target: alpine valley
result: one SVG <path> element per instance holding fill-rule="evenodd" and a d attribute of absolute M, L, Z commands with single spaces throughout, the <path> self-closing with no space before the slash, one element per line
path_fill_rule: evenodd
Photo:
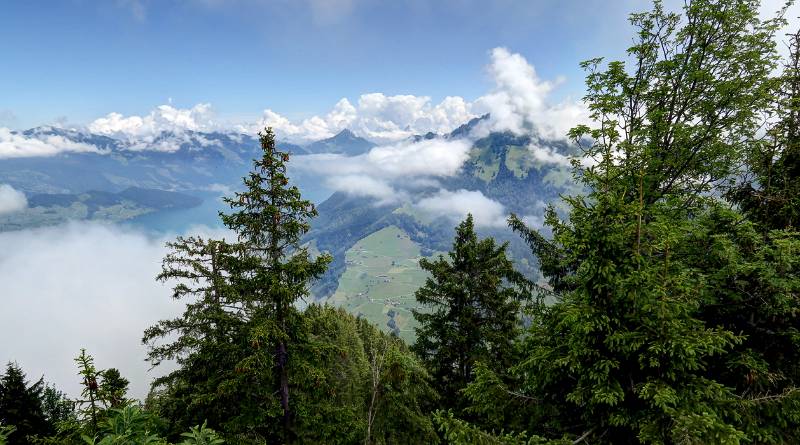
<path fill-rule="evenodd" d="M 546 206 L 562 194 L 576 192 L 568 157 L 576 148 L 564 141 L 545 140 L 537 137 L 477 131 L 485 117 L 474 119 L 446 134 L 422 134 L 400 142 L 406 145 L 460 141 L 470 148 L 457 172 L 413 178 L 395 178 L 399 191 L 393 199 L 380 198 L 366 186 L 359 191 L 341 187 L 317 169 L 307 167 L 319 161 L 337 160 L 334 166 L 357 164 L 377 150 L 387 149 L 344 129 L 333 137 L 301 145 L 283 142 L 278 147 L 292 154 L 288 173 L 305 197 L 316 203 L 319 214 L 304 240 L 313 252 L 330 252 L 334 259 L 326 275 L 312 287 L 313 298 L 344 307 L 409 340 L 413 340 L 415 291 L 427 277 L 418 265 L 420 258 L 433 256 L 449 250 L 457 221 L 465 216 L 472 202 L 490 203 L 501 217 L 477 226 L 479 232 L 509 243 L 509 251 L 519 269 L 535 280 L 539 278 L 537 266 L 526 245 L 505 226 L 505 217 L 512 212 L 525 218 L 530 225 L 539 226 Z M 0 232 L 55 225 L 74 220 L 89 220 L 128 225 L 157 234 L 181 232 L 194 225 L 221 227 L 218 213 L 227 209 L 220 197 L 238 190 L 260 149 L 256 135 L 227 132 L 165 132 L 145 140 L 97 135 L 82 129 L 39 127 L 16 134 L 31 140 L 59 140 L 85 149 L 33 157 L 11 157 L 0 159 L 0 184 L 7 184 L 26 195 L 28 205 L 22 210 L 0 215 Z M 461 215 L 453 215 L 433 205 L 422 205 L 445 193 L 462 198 L 466 206 Z"/>

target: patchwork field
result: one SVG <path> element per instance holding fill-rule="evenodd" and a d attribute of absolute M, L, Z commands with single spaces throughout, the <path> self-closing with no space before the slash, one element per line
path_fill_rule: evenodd
<path fill-rule="evenodd" d="M 393 331 L 407 342 L 413 342 L 415 321 L 411 312 L 417 304 L 413 293 L 424 283 L 427 274 L 419 267 L 420 247 L 409 238 L 407 234 L 396 226 L 389 226 L 361 240 L 346 252 L 346 270 L 340 279 L 337 291 L 328 301 L 332 304 L 342 306 L 352 313 L 362 316 L 375 323 L 387 332 Z"/>

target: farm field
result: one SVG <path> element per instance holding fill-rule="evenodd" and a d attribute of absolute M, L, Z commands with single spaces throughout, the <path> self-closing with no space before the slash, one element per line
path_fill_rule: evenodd
<path fill-rule="evenodd" d="M 328 302 L 345 308 L 353 314 L 360 315 L 373 322 L 386 332 L 392 331 L 409 343 L 413 342 L 415 322 L 411 311 L 417 305 L 413 294 L 424 282 L 428 275 L 419 267 L 420 247 L 405 232 L 395 226 L 389 226 L 361 240 L 346 252 L 346 270 L 340 280 L 338 289 Z"/>

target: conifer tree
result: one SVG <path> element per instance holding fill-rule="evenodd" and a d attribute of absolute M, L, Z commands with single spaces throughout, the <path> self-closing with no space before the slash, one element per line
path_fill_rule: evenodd
<path fill-rule="evenodd" d="M 104 403 L 106 409 L 113 409 L 120 408 L 128 404 L 129 400 L 126 397 L 129 384 L 129 380 L 122 376 L 117 368 L 109 368 L 101 372 L 102 379 L 100 384 L 98 393 L 101 399 Z"/>
<path fill-rule="evenodd" d="M 83 421 L 88 424 L 89 431 L 92 435 L 98 430 L 101 414 L 100 382 L 101 376 L 101 371 L 97 369 L 94 363 L 94 359 L 91 355 L 87 354 L 85 349 L 81 349 L 79 356 L 74 359 L 79 369 L 78 373 L 81 377 L 82 390 L 81 394 L 82 398 L 76 401 L 77 407 Z"/>
<path fill-rule="evenodd" d="M 12 426 L 14 429 L 8 436 L 6 440 L 9 445 L 24 444 L 30 443 L 28 437 L 39 434 L 48 434 L 52 431 L 52 427 L 47 421 L 44 414 L 42 404 L 42 396 L 44 385 L 42 378 L 30 385 L 22 369 L 16 363 L 8 363 L 5 372 L 0 378 L 0 425 Z"/>
<path fill-rule="evenodd" d="M 501 370 L 512 364 L 512 343 L 520 331 L 520 302 L 523 296 L 524 277 L 513 268 L 513 263 L 506 255 L 506 244 L 497 245 L 492 238 L 479 239 L 474 228 L 473 216 L 469 215 L 456 229 L 455 239 L 447 259 L 441 256 L 433 261 L 422 258 L 419 265 L 431 275 L 416 293 L 416 299 L 427 311 L 413 311 L 414 316 L 419 323 L 416 342 L 412 348 L 420 357 L 431 373 L 444 405 L 460 409 L 465 407 L 460 392 L 472 379 L 473 366 L 480 361 L 487 363 L 494 369 Z"/>
<path fill-rule="evenodd" d="M 306 248 L 300 245 L 301 238 L 310 228 L 309 220 L 317 214 L 314 206 L 309 200 L 303 200 L 297 187 L 290 184 L 285 170 L 290 154 L 277 149 L 272 129 L 267 129 L 259 135 L 263 158 L 254 160 L 253 169 L 244 180 L 245 190 L 225 199 L 232 209 L 230 213 L 221 215 L 223 223 L 238 235 L 231 275 L 243 310 L 252 324 L 250 335 L 252 352 L 240 365 L 242 369 L 260 372 L 274 370 L 282 421 L 282 440 L 290 441 L 291 417 L 289 375 L 290 350 L 298 332 L 299 312 L 296 305 L 308 295 L 309 282 L 324 273 L 331 258 L 323 254 L 312 260 Z"/>
<path fill-rule="evenodd" d="M 163 260 L 161 273 L 155 278 L 161 282 L 176 281 L 172 295 L 173 299 L 186 301 L 184 312 L 181 316 L 170 320 L 163 320 L 146 330 L 142 341 L 149 346 L 148 360 L 156 366 L 163 360 L 177 359 L 179 363 L 190 354 L 197 351 L 199 347 L 213 341 L 219 343 L 229 343 L 232 335 L 239 331 L 244 320 L 243 308 L 230 283 L 228 262 L 233 248 L 223 240 L 206 239 L 198 237 L 179 237 L 173 242 L 168 242 L 167 246 L 170 250 Z M 158 345 L 156 341 L 170 336 L 177 336 L 174 341 Z"/>

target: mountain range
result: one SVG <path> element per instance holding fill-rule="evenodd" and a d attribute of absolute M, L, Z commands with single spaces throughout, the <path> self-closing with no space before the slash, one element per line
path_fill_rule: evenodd
<path fill-rule="evenodd" d="M 413 293 L 426 277 L 417 264 L 421 257 L 448 251 L 458 218 L 424 209 L 416 204 L 445 191 L 460 191 L 469 199 L 476 196 L 500 206 L 505 214 L 512 212 L 540 223 L 544 205 L 555 200 L 560 194 L 575 192 L 570 169 L 562 160 L 575 149 L 565 142 L 542 140 L 535 136 L 493 132 L 477 138 L 474 130 L 487 116 L 471 120 L 448 134 L 417 135 L 403 143 L 464 140 L 470 143 L 466 159 L 455 174 L 440 176 L 415 186 L 402 200 L 378 200 L 368 194 L 339 192 L 318 174 L 290 166 L 289 174 L 306 197 L 318 203 L 319 214 L 303 241 L 314 251 L 329 251 L 335 258 L 327 274 L 312 289 L 313 298 L 343 306 L 408 339 L 413 333 Z M 115 138 L 82 131 L 42 126 L 22 133 L 27 138 L 59 137 L 63 140 L 96 148 L 88 152 L 64 152 L 51 156 L 0 159 L 0 184 L 8 184 L 27 195 L 28 209 L 0 216 L 0 231 L 55 224 L 71 219 L 90 219 L 117 222 L 170 212 L 180 218 L 180 210 L 195 207 L 236 190 L 260 151 L 257 138 L 250 135 L 218 132 L 165 132 L 145 140 Z M 278 146 L 295 156 L 323 155 L 354 163 L 378 146 L 346 129 L 332 137 L 302 145 L 279 142 Z M 479 233 L 506 241 L 520 268 L 533 279 L 538 278 L 537 264 L 519 238 L 500 223 L 479 227 Z M 531 147 L 547 147 L 544 158 Z M 191 223 L 212 224 L 216 221 L 186 221 Z M 217 208 L 207 214 L 213 218 Z"/>

